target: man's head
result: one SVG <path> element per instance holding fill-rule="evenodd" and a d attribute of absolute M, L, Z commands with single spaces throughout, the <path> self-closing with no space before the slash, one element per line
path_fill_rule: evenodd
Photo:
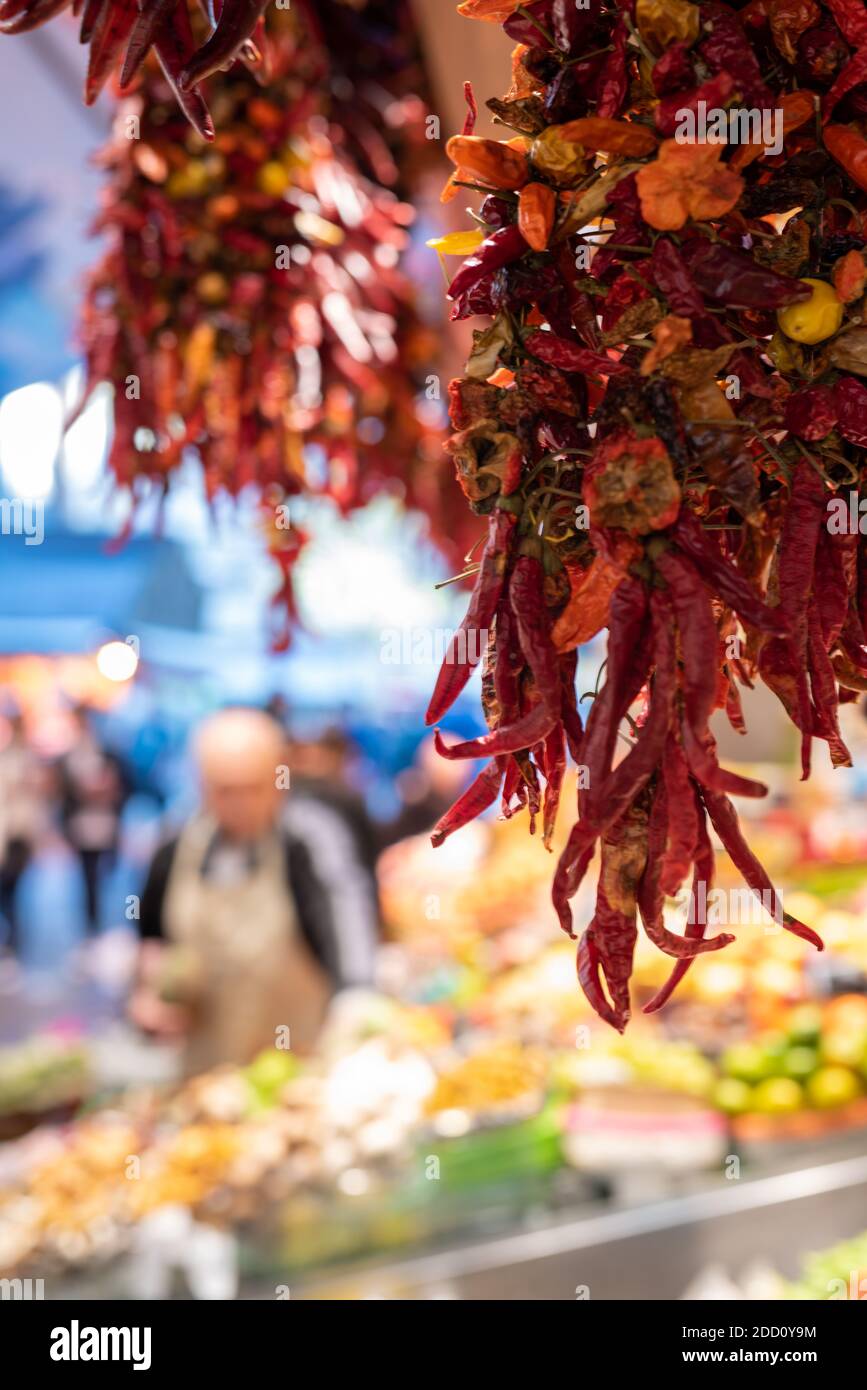
<path fill-rule="evenodd" d="M 196 757 L 201 777 L 204 805 L 226 835 L 235 840 L 254 840 L 273 827 L 278 815 L 281 792 L 278 786 L 278 769 L 287 756 L 283 731 L 269 716 L 258 710 L 237 708 L 224 710 L 208 718 L 200 727 L 195 744 Z"/>

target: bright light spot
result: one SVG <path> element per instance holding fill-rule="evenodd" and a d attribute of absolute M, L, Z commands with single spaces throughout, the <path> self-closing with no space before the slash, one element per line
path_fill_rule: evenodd
<path fill-rule="evenodd" d="M 349 1196 L 362 1196 L 368 1191 L 370 1184 L 369 1176 L 361 1169 L 356 1168 L 347 1170 L 338 1177 L 337 1186 L 343 1193 Z"/>
<path fill-rule="evenodd" d="M 7 489 L 14 496 L 24 498 L 38 498 L 47 496 L 52 491 L 55 461 L 61 440 L 63 409 L 60 393 L 47 383 L 36 383 L 9 393 L 0 403 L 0 460 Z"/>
<path fill-rule="evenodd" d="M 442 1110 L 436 1117 L 435 1128 L 443 1137 L 460 1137 L 469 1131 L 472 1123 L 470 1115 L 466 1111 L 459 1109 Z"/>
<path fill-rule="evenodd" d="M 116 682 L 127 681 L 134 675 L 138 665 L 138 657 L 132 645 L 115 639 L 103 645 L 97 654 L 96 660 L 99 671 L 107 679 Z"/>
<path fill-rule="evenodd" d="M 85 409 L 66 434 L 64 445 L 64 462 L 68 478 L 75 486 L 86 489 L 95 485 L 101 478 L 109 433 L 112 389 L 107 385 L 100 385 Z"/>

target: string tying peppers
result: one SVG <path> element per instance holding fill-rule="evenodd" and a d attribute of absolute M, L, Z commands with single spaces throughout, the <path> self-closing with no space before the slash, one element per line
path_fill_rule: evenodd
<path fill-rule="evenodd" d="M 720 765 L 710 719 L 720 709 L 740 733 L 746 729 L 739 688 L 765 681 L 800 732 L 804 776 L 818 738 L 836 766 L 849 763 L 838 711 L 867 688 L 867 549 L 857 527 L 833 522 L 864 489 L 867 434 L 867 157 L 867 19 L 855 0 L 756 0 L 739 11 L 726 4 L 660 0 L 580 9 L 550 0 L 463 0 L 462 15 L 502 25 L 514 42 L 511 89 L 487 106 L 508 127 L 503 140 L 449 146 L 458 169 L 473 157 L 489 193 L 480 209 L 481 237 L 449 286 L 453 318 L 487 318 L 464 376 L 451 383 L 452 454 L 471 509 L 489 520 L 489 537 L 467 623 L 491 619 L 481 691 L 488 734 L 456 744 L 436 733 L 442 756 L 488 762 L 433 834 L 436 843 L 500 796 L 503 815 L 541 811 L 549 848 L 568 755 L 579 765 L 576 816 L 554 868 L 553 902 L 561 927 L 577 940 L 577 977 L 595 1011 L 617 1030 L 629 1022 L 631 957 L 639 928 L 674 962 L 669 980 L 643 1008 L 662 1008 L 696 957 L 729 944 L 730 932 L 709 936 L 700 912 L 714 875 L 713 834 L 780 926 L 821 949 L 816 933 L 787 913 L 739 827 L 731 796 L 761 797 L 765 787 Z M 675 140 L 681 112 L 700 113 L 700 100 L 735 113 L 742 107 L 783 111 L 781 152 L 771 150 L 735 119 L 714 144 Z M 609 634 L 604 673 L 583 724 L 575 694 L 581 644 L 605 626 Z M 470 673 L 446 659 L 428 717 L 437 724 Z M 594 913 L 576 921 L 573 902 L 598 849 L 600 866 Z M 683 936 L 665 924 L 665 900 L 688 888 L 692 909 Z"/>

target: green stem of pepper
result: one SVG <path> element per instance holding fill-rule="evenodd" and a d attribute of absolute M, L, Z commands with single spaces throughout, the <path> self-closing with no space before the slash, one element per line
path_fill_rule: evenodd
<path fill-rule="evenodd" d="M 553 35 L 522 5 L 518 5 L 515 12 L 519 14 L 536 28 L 552 49 L 558 52 Z"/>

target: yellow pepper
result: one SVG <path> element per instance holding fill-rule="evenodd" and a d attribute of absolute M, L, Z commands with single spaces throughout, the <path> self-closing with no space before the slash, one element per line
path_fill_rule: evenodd
<path fill-rule="evenodd" d="M 698 38 L 701 21 L 699 7 L 684 0 L 637 0 L 635 15 L 637 28 L 641 37 L 655 53 L 661 53 L 673 43 L 683 42 L 690 46 Z"/>
<path fill-rule="evenodd" d="M 453 232 L 427 240 L 426 245 L 442 255 L 457 255 L 463 257 L 471 255 L 481 244 L 485 238 L 485 233 L 479 228 Z"/>
<path fill-rule="evenodd" d="M 834 335 L 840 328 L 843 318 L 843 305 L 832 285 L 814 278 L 805 278 L 800 282 L 811 287 L 812 293 L 810 299 L 780 309 L 777 314 L 778 322 L 783 333 L 792 340 L 809 344 L 816 344 Z"/>
<path fill-rule="evenodd" d="M 588 170 L 590 163 L 586 150 L 581 144 L 568 138 L 568 126 L 553 125 L 548 127 L 535 138 L 530 149 L 530 159 L 535 169 L 549 178 L 559 186 L 568 186 L 578 181 Z"/>

